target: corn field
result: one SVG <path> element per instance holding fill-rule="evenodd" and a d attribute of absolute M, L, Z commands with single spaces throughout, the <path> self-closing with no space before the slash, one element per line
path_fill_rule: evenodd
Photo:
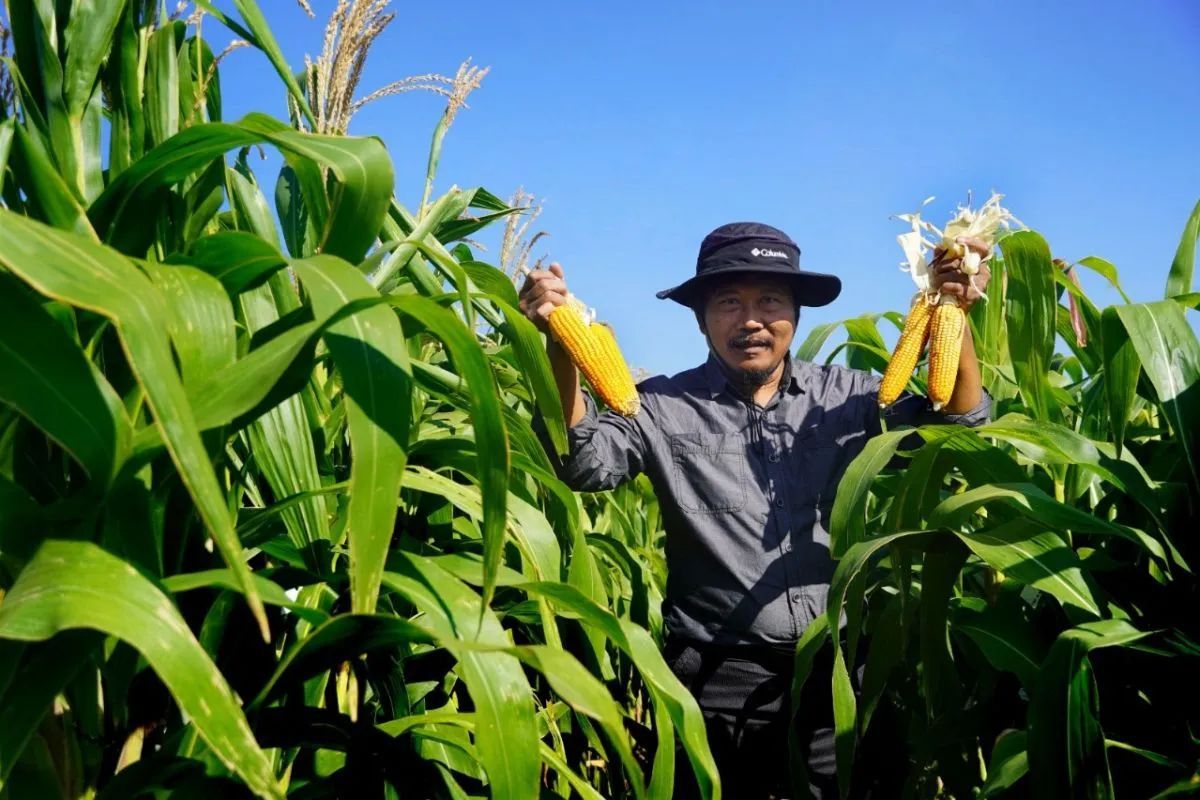
<path fill-rule="evenodd" d="M 0 798 L 669 798 L 681 770 L 693 771 L 705 797 L 722 796 L 699 707 L 660 656 L 665 578 L 660 511 L 645 477 L 604 495 L 575 495 L 554 474 L 567 432 L 541 335 L 520 312 L 511 277 L 477 258 L 463 240 L 520 212 L 483 188 L 430 193 L 445 131 L 482 72 L 466 69 L 441 87 L 448 109 L 433 130 L 423 202 L 414 212 L 396 201 L 391 157 L 379 139 L 344 135 L 351 106 L 331 94 L 319 60 L 294 73 L 255 0 L 234 0 L 230 15 L 201 0 L 198 16 L 172 18 L 156 0 L 7 0 L 10 43 L 0 98 Z M 1162 301 L 1096 308 L 1076 278 L 1085 268 L 1120 289 L 1115 266 L 1091 256 L 1065 271 L 1033 230 L 1003 237 L 987 296 L 969 317 L 997 419 L 982 428 L 935 427 L 884 432 L 849 466 L 832 510 L 831 545 L 839 561 L 828 612 L 798 642 L 794 696 L 807 681 L 830 686 L 842 795 L 853 795 L 856 745 L 884 715 L 900 728 L 908 771 L 896 797 L 1169 797 L 1200 791 L 1200 702 L 1188 679 L 1200 669 L 1200 539 L 1200 344 L 1185 315 L 1200 303 L 1192 288 L 1200 205 L 1187 222 Z M 901 323 L 894 312 L 815 328 L 796 354 L 815 360 L 837 330 L 848 334 L 828 358 L 882 372 L 889 356 L 878 326 Z M 220 85 L 253 57 L 253 69 L 273 69 L 292 115 L 222 118 Z M 202 35 L 201 19 L 247 43 L 246 60 L 225 62 Z M 276 175 L 255 174 L 249 153 L 274 149 L 284 164 Z M 832 674 L 811 669 L 821 648 L 833 649 Z M 533 431 L 543 419 L 551 453 Z"/>

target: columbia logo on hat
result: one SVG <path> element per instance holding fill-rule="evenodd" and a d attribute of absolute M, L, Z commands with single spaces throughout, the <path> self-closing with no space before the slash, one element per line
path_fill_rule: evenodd
<path fill-rule="evenodd" d="M 750 251 L 751 255 L 756 257 L 787 258 L 787 253 L 783 251 L 770 249 L 762 249 L 755 247 Z"/>

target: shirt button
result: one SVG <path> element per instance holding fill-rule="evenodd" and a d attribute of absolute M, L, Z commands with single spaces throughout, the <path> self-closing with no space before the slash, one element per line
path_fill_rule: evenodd
<path fill-rule="evenodd" d="M 801 594 L 797 592 L 792 594 L 792 601 L 795 603 L 800 603 L 802 598 Z"/>
<path fill-rule="evenodd" d="M 784 501 L 782 497 L 776 498 L 774 503 L 776 507 L 782 509 L 784 506 Z"/>
<path fill-rule="evenodd" d="M 792 552 L 792 545 L 790 541 L 785 541 L 783 544 L 783 552 Z"/>
<path fill-rule="evenodd" d="M 769 462 L 773 463 L 777 463 L 780 461 L 780 457 L 778 453 L 772 452 L 768 457 Z"/>

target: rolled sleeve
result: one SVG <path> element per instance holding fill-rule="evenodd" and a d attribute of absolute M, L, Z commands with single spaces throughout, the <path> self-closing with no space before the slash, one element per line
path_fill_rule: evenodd
<path fill-rule="evenodd" d="M 647 437 L 645 428 L 647 411 L 645 405 L 636 417 L 628 418 L 612 412 L 599 412 L 592 397 L 584 391 L 585 417 L 568 431 L 568 454 L 555 462 L 557 474 L 570 488 L 579 491 L 601 491 L 613 488 L 641 473 L 644 469 L 647 449 Z M 539 417 L 534 422 L 535 430 L 549 453 L 554 451 L 547 445 L 548 439 L 544 423 Z"/>
<path fill-rule="evenodd" d="M 905 426 L 916 427 L 933 424 L 956 424 L 968 427 L 978 427 L 985 424 L 991 419 L 992 407 L 992 398 L 986 389 L 982 389 L 980 402 L 973 408 L 961 414 L 944 413 L 933 410 L 931 402 L 928 398 L 905 390 L 896 401 L 879 414 L 877 398 L 881 376 L 862 372 L 862 379 L 859 389 L 863 396 L 863 403 L 869 410 L 869 430 L 875 433 L 881 432 L 884 425 L 889 429 Z"/>
<path fill-rule="evenodd" d="M 915 427 L 928 424 L 957 424 L 969 427 L 978 427 L 989 421 L 991 415 L 992 399 L 986 390 L 982 390 L 981 400 L 975 407 L 961 414 L 942 413 L 934 410 L 928 398 L 905 391 L 896 402 L 883 412 L 882 416 L 889 429 L 907 424 Z"/>

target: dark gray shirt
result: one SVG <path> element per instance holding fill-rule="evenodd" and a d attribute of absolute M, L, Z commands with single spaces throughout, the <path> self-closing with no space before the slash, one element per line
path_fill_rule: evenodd
<path fill-rule="evenodd" d="M 708 643 L 792 643 L 815 617 L 824 612 L 834 563 L 830 557 L 828 526 L 834 492 L 848 464 L 861 451 L 868 438 L 882 430 L 876 398 L 880 377 L 861 371 L 789 359 L 780 392 L 761 408 L 730 386 L 718 360 L 712 354 L 705 364 L 670 377 L 656 376 L 638 385 L 643 410 L 632 420 L 610 412 L 599 414 L 588 396 L 586 417 L 569 432 L 570 453 L 561 466 L 561 477 L 576 491 L 607 490 L 643 472 L 649 476 L 660 502 L 666 534 L 667 590 L 662 612 L 669 633 Z M 978 426 L 988 419 L 991 402 L 986 394 L 978 407 L 963 415 L 935 414 L 925 398 L 907 393 L 884 413 L 888 427 L 946 421 Z"/>

